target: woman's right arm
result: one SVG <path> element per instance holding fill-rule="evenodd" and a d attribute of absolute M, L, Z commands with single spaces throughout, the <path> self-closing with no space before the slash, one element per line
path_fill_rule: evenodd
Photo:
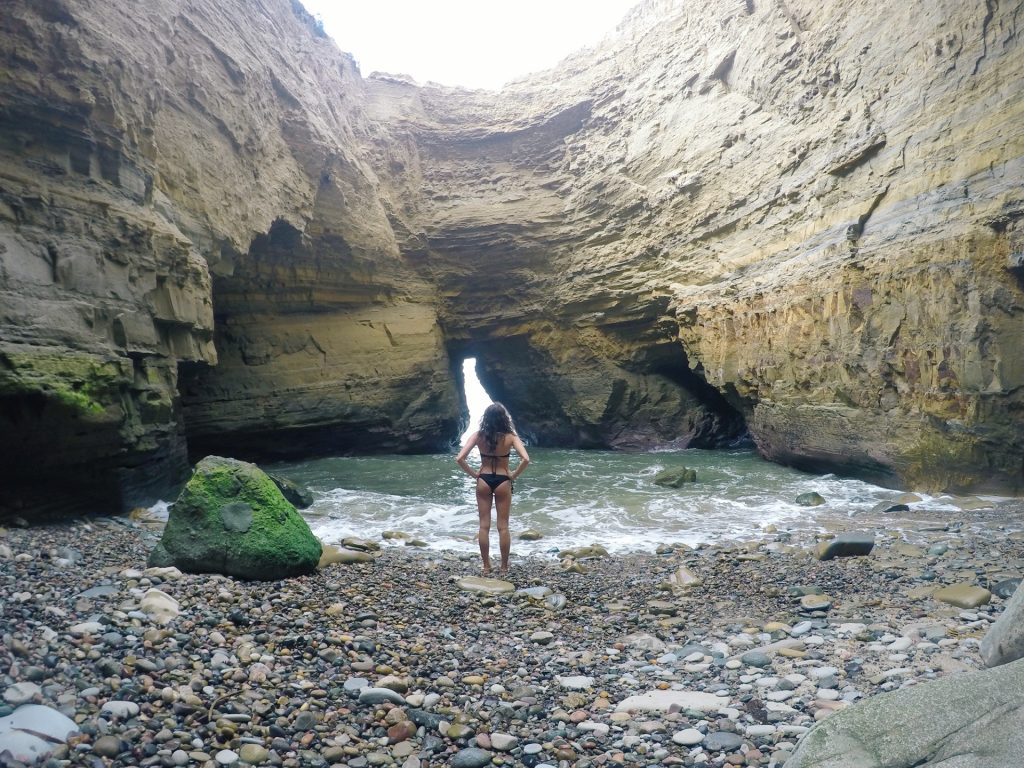
<path fill-rule="evenodd" d="M 458 455 L 455 460 L 458 465 L 465 473 L 474 478 L 479 478 L 479 473 L 471 468 L 467 460 L 469 454 L 477 444 L 479 432 L 474 432 L 468 437 L 466 442 L 462 447 Z"/>

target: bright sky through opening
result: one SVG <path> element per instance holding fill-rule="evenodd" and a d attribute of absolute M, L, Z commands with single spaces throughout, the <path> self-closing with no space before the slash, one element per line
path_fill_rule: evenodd
<path fill-rule="evenodd" d="M 464 388 L 469 414 L 469 425 L 465 433 L 461 436 L 460 443 L 464 443 L 470 434 L 478 429 L 480 420 L 486 408 L 493 401 L 477 377 L 475 369 L 475 358 L 470 358 L 463 361 Z"/>
<path fill-rule="evenodd" d="M 325 31 L 335 40 L 340 48 L 354 55 L 364 77 L 375 71 L 410 75 L 419 83 L 432 81 L 451 86 L 497 89 L 508 80 L 551 67 L 576 50 L 593 45 L 613 30 L 638 0 L 519 0 L 515 4 L 480 0 L 374 0 L 365 3 L 352 0 L 302 0 L 306 8 L 322 20 Z"/>

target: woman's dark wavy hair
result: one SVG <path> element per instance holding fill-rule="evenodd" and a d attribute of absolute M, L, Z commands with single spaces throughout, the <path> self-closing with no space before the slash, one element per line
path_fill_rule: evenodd
<path fill-rule="evenodd" d="M 515 428 L 510 414 L 503 404 L 494 402 L 485 409 L 480 422 L 479 432 L 488 448 L 496 448 L 500 435 L 507 434 L 515 434 Z"/>

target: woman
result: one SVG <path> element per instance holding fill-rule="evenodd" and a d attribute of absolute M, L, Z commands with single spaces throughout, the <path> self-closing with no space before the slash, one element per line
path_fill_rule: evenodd
<path fill-rule="evenodd" d="M 470 435 L 456 458 L 456 462 L 467 474 L 476 479 L 476 494 L 479 516 L 479 545 L 485 577 L 490 574 L 489 537 L 492 504 L 496 506 L 501 560 L 500 573 L 506 575 L 509 564 L 510 543 L 509 520 L 513 482 L 526 468 L 531 461 L 521 440 L 515 431 L 510 414 L 502 404 L 496 402 L 488 406 L 481 419 L 479 430 Z M 481 459 L 481 469 L 475 472 L 467 463 L 467 457 L 474 447 L 479 448 Z M 516 451 L 520 460 L 515 470 L 509 473 L 509 458 L 512 448 Z"/>

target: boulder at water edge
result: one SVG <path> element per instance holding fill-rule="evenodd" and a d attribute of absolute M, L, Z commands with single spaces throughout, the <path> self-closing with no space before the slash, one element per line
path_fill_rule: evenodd
<path fill-rule="evenodd" d="M 150 555 L 150 566 L 176 566 L 183 571 L 195 573 L 218 573 L 254 580 L 274 580 L 311 572 L 316 568 L 321 554 L 321 545 L 304 521 L 270 478 L 254 464 L 210 455 L 198 463 L 192 477 L 171 509 L 162 539 Z"/>
<path fill-rule="evenodd" d="M 786 768 L 911 768 L 915 766 L 948 766 L 952 768 L 984 768 L 1020 766 L 1024 748 L 1024 660 L 995 669 L 964 673 L 873 697 L 837 713 L 817 725 L 804 737 L 795 753 L 786 763 Z"/>

